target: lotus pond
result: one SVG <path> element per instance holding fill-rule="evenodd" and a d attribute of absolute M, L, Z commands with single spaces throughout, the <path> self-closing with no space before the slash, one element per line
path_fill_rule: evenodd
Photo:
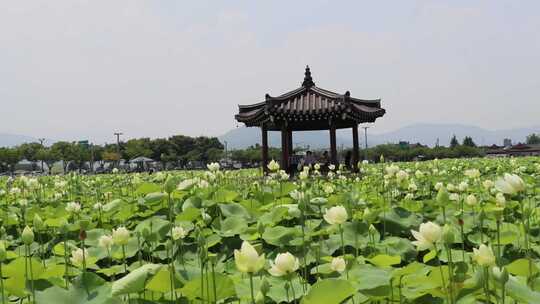
<path fill-rule="evenodd" d="M 515 159 L 468 159 L 397 163 L 359 164 L 361 175 L 334 168 L 327 174 L 321 174 L 317 165 L 304 171 L 292 180 L 272 162 L 273 173 L 264 178 L 258 170 L 221 171 L 217 164 L 209 165 L 209 170 L 197 172 L 162 172 L 155 174 L 117 174 L 94 176 L 77 175 L 5 178 L 0 179 L 0 303 L 308 303 L 540 303 L 540 208 L 540 158 Z"/>

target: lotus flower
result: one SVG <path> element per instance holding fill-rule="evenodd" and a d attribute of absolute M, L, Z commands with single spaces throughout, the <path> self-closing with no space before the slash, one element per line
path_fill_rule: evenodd
<path fill-rule="evenodd" d="M 274 160 L 271 160 L 268 164 L 267 166 L 270 171 L 275 172 L 279 170 L 280 168 L 280 167 L 279 163 Z"/>
<path fill-rule="evenodd" d="M 182 239 L 186 237 L 188 233 L 188 231 L 179 226 L 175 226 L 177 227 L 172 228 L 172 236 L 173 240 L 177 240 Z"/>
<path fill-rule="evenodd" d="M 127 244 L 129 240 L 130 234 L 129 230 L 128 230 L 124 227 L 120 227 L 118 228 L 113 230 L 112 235 L 113 240 L 115 244 L 120 245 L 125 245 Z"/>
<path fill-rule="evenodd" d="M 112 246 L 114 242 L 113 237 L 108 235 L 104 235 L 99 238 L 98 243 L 99 246 L 106 249 L 110 249 Z"/>
<path fill-rule="evenodd" d="M 345 260 L 341 257 L 334 257 L 331 262 L 330 269 L 331 267 L 331 270 L 341 273 L 342 272 L 346 269 L 346 264 Z"/>
<path fill-rule="evenodd" d="M 411 243 L 416 246 L 417 246 L 417 250 L 420 251 L 430 249 L 434 247 L 435 243 L 441 239 L 442 231 L 440 226 L 432 222 L 428 222 L 426 223 L 422 223 L 419 228 L 419 231 L 411 231 L 413 235 L 416 240 Z"/>
<path fill-rule="evenodd" d="M 264 266 L 265 262 L 264 254 L 259 255 L 253 246 L 249 242 L 245 241 L 241 244 L 241 250 L 234 250 L 234 257 L 237 268 L 240 272 L 247 273 L 253 273 L 257 272 Z"/>
<path fill-rule="evenodd" d="M 478 265 L 483 266 L 491 266 L 495 265 L 495 261 L 496 261 L 493 251 L 492 251 L 491 247 L 484 245 L 486 244 L 481 244 L 479 248 L 478 249 L 474 248 L 473 249 L 473 259 Z"/>
<path fill-rule="evenodd" d="M 502 193 L 512 195 L 522 191 L 525 190 L 525 184 L 522 179 L 518 176 L 514 174 L 511 174 L 505 173 L 503 178 L 499 178 L 495 183 L 495 188 Z"/>
<path fill-rule="evenodd" d="M 348 217 L 348 215 L 346 209 L 342 206 L 334 206 L 329 209 L 328 208 L 323 216 L 326 222 L 332 225 L 337 224 L 342 224 L 347 221 Z"/>
<path fill-rule="evenodd" d="M 282 253 L 277 255 L 274 261 L 275 262 L 271 262 L 271 267 L 268 271 L 271 275 L 276 276 L 282 276 L 291 273 L 295 272 L 299 267 L 299 263 L 298 259 L 288 252 Z"/>

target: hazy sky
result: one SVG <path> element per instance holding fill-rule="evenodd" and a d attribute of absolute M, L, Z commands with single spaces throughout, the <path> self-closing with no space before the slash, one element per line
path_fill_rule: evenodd
<path fill-rule="evenodd" d="M 340 92 L 351 91 L 352 96 L 362 98 L 381 98 L 388 115 L 377 121 L 374 133 L 388 131 L 416 122 L 442 122 L 471 124 L 491 129 L 530 126 L 540 123 L 540 1 L 200 1 L 134 1 L 29 0 L 25 1 L 0 1 L 0 133 L 12 133 L 57 139 L 89 139 L 96 142 L 114 141 L 113 132 L 120 129 L 129 137 L 187 135 L 220 135 L 237 125 L 233 118 L 238 105 L 263 101 L 265 93 L 277 95 L 301 85 L 305 65 L 309 63 L 317 86 Z"/>

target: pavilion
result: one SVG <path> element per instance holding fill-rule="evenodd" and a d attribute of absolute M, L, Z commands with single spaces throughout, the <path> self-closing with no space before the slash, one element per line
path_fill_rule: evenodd
<path fill-rule="evenodd" d="M 357 164 L 359 156 L 358 124 L 374 121 L 385 114 L 385 109 L 381 108 L 380 99 L 368 100 L 351 97 L 349 90 L 342 94 L 337 93 L 317 87 L 312 78 L 309 66 L 305 68 L 305 76 L 301 87 L 276 97 L 266 94 L 264 102 L 248 105 L 239 105 L 239 113 L 235 115 L 235 119 L 249 127 L 260 127 L 262 131 L 262 167 L 267 173 L 268 155 L 268 131 L 281 131 L 281 168 L 289 170 L 289 157 L 293 147 L 293 131 L 329 130 L 330 144 L 330 160 L 331 164 L 337 164 L 336 129 L 352 128 L 353 144 L 352 163 Z M 355 171 L 358 166 L 354 165 Z"/>

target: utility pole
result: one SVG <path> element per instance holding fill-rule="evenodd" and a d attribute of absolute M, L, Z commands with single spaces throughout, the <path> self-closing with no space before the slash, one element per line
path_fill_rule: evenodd
<path fill-rule="evenodd" d="M 44 145 L 43 144 L 45 140 L 45 138 L 40 138 L 38 139 L 40 143 L 40 144 L 42 147 L 43 149 L 44 147 Z M 41 173 L 45 172 L 44 171 L 44 162 L 42 158 L 41 160 Z"/>
<path fill-rule="evenodd" d="M 94 173 L 94 145 L 92 144 L 90 144 L 91 153 L 90 168 L 90 172 L 93 173 Z"/>
<path fill-rule="evenodd" d="M 364 129 L 365 137 L 365 144 L 364 155 L 364 159 L 368 160 L 367 159 L 367 154 L 368 144 L 367 133 L 367 129 L 371 127 L 367 126 L 363 126 L 365 127 L 361 127 Z"/>
<path fill-rule="evenodd" d="M 226 141 L 224 141 L 224 155 L 225 153 L 224 158 L 227 166 L 229 164 L 228 155 L 227 156 L 228 152 L 228 142 Z"/>
<path fill-rule="evenodd" d="M 117 154 L 119 158 L 119 159 L 117 163 L 117 168 L 119 165 L 121 157 L 120 150 L 120 136 L 124 134 L 121 132 L 115 132 L 114 135 L 116 136 L 117 140 Z"/>

